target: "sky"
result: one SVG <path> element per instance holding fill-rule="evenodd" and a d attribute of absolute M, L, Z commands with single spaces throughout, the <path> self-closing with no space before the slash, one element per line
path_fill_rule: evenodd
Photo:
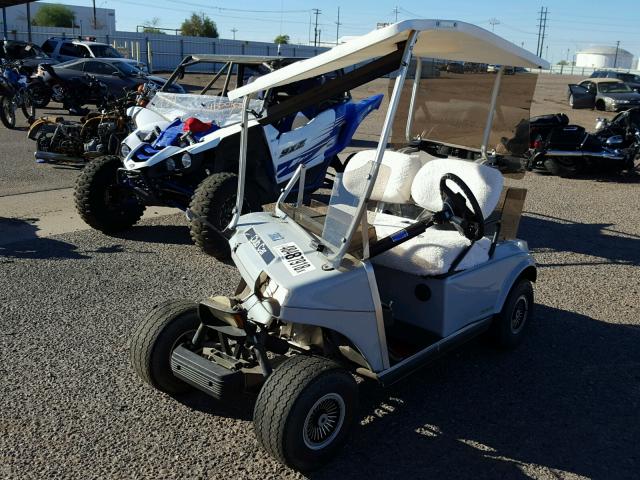
<path fill-rule="evenodd" d="M 216 1 L 200 0 L 179 1 L 160 0 L 96 0 L 96 6 L 116 9 L 116 25 L 118 30 L 135 30 L 136 26 L 157 18 L 159 27 L 179 28 L 181 22 L 193 12 L 203 12 L 216 22 L 221 38 L 233 38 L 232 29 L 237 29 L 236 39 L 271 41 L 279 34 L 289 34 L 292 43 L 308 43 L 313 36 L 309 20 L 316 21 L 311 9 L 319 8 L 318 24 L 323 42 L 335 42 L 339 6 L 340 10 L 340 36 L 361 35 L 375 28 L 377 23 L 414 18 L 436 18 L 461 20 L 483 27 L 531 51 L 536 51 L 539 13 L 541 6 L 548 7 L 545 47 L 542 56 L 552 63 L 562 60 L 572 60 L 576 51 L 593 44 L 614 46 L 620 40 L 620 47 L 630 51 L 637 59 L 640 54 L 640 11 L 637 0 L 617 0 L 614 8 L 606 8 L 607 3 L 600 0 L 548 0 L 540 2 L 525 0 L 412 0 L 399 1 L 271 0 Z M 91 0 L 45 0 L 46 3 L 62 3 L 86 6 L 91 6 Z"/>

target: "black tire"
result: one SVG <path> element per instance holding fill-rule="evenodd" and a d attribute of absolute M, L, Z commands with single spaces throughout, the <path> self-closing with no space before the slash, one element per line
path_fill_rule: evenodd
<path fill-rule="evenodd" d="M 568 177 L 579 174 L 583 171 L 582 164 L 582 159 L 575 160 L 571 158 L 555 157 L 553 158 L 546 158 L 543 160 L 544 168 L 552 174 L 557 176 Z"/>
<path fill-rule="evenodd" d="M 257 398 L 254 413 L 254 429 L 258 442 L 266 451 L 280 462 L 298 470 L 307 471 L 317 469 L 329 461 L 345 443 L 356 415 L 358 391 L 357 385 L 351 374 L 334 362 L 324 358 L 301 355 L 297 355 L 284 361 L 266 380 Z M 319 422 L 324 422 L 322 428 Z"/>
<path fill-rule="evenodd" d="M 105 233 L 115 233 L 131 227 L 142 217 L 145 207 L 131 190 L 117 184 L 117 171 L 121 164 L 120 158 L 116 156 L 103 156 L 95 159 L 88 163 L 76 180 L 74 196 L 76 208 L 82 219 L 91 227 Z"/>
<path fill-rule="evenodd" d="M 174 376 L 170 364 L 172 351 L 180 344 L 191 340 L 200 323 L 196 303 L 184 300 L 171 300 L 155 306 L 137 326 L 132 334 L 130 342 L 130 361 L 137 374 L 144 382 L 161 391 L 170 394 L 177 394 L 192 390 L 191 386 Z"/>
<path fill-rule="evenodd" d="M 211 175 L 201 182 L 197 188 L 192 198 L 189 209 L 193 215 L 190 227 L 191 237 L 198 247 L 204 252 L 221 260 L 229 259 L 230 255 L 228 240 L 222 233 L 231 220 L 233 209 L 236 203 L 238 180 L 236 175 L 231 173 L 217 173 Z M 243 213 L 255 211 L 260 207 L 257 201 L 251 200 L 253 196 L 246 190 L 250 188 L 248 184 L 245 189 L 245 198 L 243 204 Z"/>
<path fill-rule="evenodd" d="M 13 98 L 10 96 L 2 96 L 0 99 L 0 120 L 5 127 L 10 129 L 14 129 L 16 124 L 16 114 L 15 105 L 12 101 Z"/>
<path fill-rule="evenodd" d="M 606 111 L 606 107 L 605 103 L 601 100 L 599 100 L 595 105 L 595 109 L 599 111 Z"/>
<path fill-rule="evenodd" d="M 22 111 L 29 124 L 33 123 L 35 119 L 36 113 L 36 108 L 29 92 L 25 91 L 23 95 L 23 102 L 21 106 Z"/>
<path fill-rule="evenodd" d="M 494 319 L 490 332 L 493 342 L 498 348 L 505 349 L 510 349 L 514 348 L 521 343 L 533 313 L 534 305 L 534 297 L 532 283 L 526 279 L 520 279 L 511 289 L 506 299 L 503 307 L 501 311 Z"/>
<path fill-rule="evenodd" d="M 29 89 L 33 104 L 36 108 L 40 109 L 44 108 L 48 106 L 51 100 L 51 90 L 44 86 L 37 85 L 35 86 L 30 86 Z"/>

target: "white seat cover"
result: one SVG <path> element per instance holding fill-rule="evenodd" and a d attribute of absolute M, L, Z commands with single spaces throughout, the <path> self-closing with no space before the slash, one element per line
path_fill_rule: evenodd
<path fill-rule="evenodd" d="M 455 230 L 444 230 L 438 227 L 431 227 L 421 234 L 373 258 L 372 263 L 416 275 L 440 275 L 448 272 L 456 258 L 472 243 Z M 378 239 L 387 236 L 411 224 L 413 220 L 381 213 L 377 213 L 373 223 Z M 492 242 L 486 237 L 473 244 L 456 269 L 461 270 L 469 269 L 490 259 L 488 253 Z"/>
<path fill-rule="evenodd" d="M 380 165 L 376 182 L 369 200 L 388 203 L 401 204 L 408 203 L 411 198 L 411 185 L 422 164 L 419 157 L 393 151 L 385 151 Z M 342 182 L 347 191 L 358 196 L 364 191 L 364 185 L 370 164 L 375 160 L 375 150 L 363 150 L 355 154 L 349 161 L 344 171 Z"/>

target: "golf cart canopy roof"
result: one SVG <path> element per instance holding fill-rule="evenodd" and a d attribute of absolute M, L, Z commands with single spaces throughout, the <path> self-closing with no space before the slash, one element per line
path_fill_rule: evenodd
<path fill-rule="evenodd" d="M 416 19 L 404 21 L 379 29 L 335 47 L 314 57 L 298 62 L 261 77 L 249 84 L 229 92 L 229 98 L 233 99 L 278 86 L 310 78 L 332 71 L 351 66 L 393 53 L 399 49 L 399 45 L 408 40 L 412 31 L 418 31 L 419 35 L 413 50 L 413 56 L 423 58 L 433 58 L 454 61 L 506 65 L 516 67 L 539 68 L 549 68 L 548 62 L 492 33 L 475 25 L 453 20 Z"/>

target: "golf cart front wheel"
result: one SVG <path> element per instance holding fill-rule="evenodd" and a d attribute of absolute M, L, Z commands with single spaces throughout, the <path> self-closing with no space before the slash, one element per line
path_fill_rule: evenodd
<path fill-rule="evenodd" d="M 143 215 L 145 208 L 132 190 L 118 184 L 117 179 L 117 172 L 122 163 L 118 156 L 104 156 L 95 159 L 88 163 L 76 180 L 74 195 L 77 210 L 82 219 L 91 227 L 105 233 L 119 232 L 133 226 Z"/>
<path fill-rule="evenodd" d="M 254 429 L 258 441 L 267 452 L 282 463 L 301 471 L 308 471 L 316 469 L 328 462 L 345 443 L 356 414 L 358 392 L 356 383 L 350 373 L 331 360 L 301 354 L 287 359 L 267 378 L 259 394 L 254 411 Z"/>
<path fill-rule="evenodd" d="M 175 348 L 183 343 L 191 341 L 200 323 L 196 303 L 183 300 L 170 300 L 154 307 L 135 329 L 130 341 L 130 358 L 132 366 L 140 378 L 145 382 L 155 388 L 166 393 L 175 394 L 191 390 L 190 386 L 173 375 L 171 368 L 171 356 Z"/>
<path fill-rule="evenodd" d="M 497 347 L 504 349 L 508 349 L 515 348 L 522 340 L 531 318 L 534 305 L 533 287 L 530 281 L 523 278 L 518 281 L 512 288 L 508 295 L 501 312 L 495 317 L 490 332 L 493 340 Z"/>
<path fill-rule="evenodd" d="M 14 101 L 12 97 L 8 96 L 2 96 L 0 99 L 0 120 L 6 128 L 12 129 L 15 128 L 16 122 L 16 106 Z"/>
<path fill-rule="evenodd" d="M 194 194 L 189 209 L 192 216 L 190 230 L 192 239 L 202 251 L 220 260 L 230 258 L 230 251 L 227 238 L 222 233 L 232 219 L 237 196 L 238 180 L 236 175 L 231 173 L 217 173 L 211 175 L 201 182 Z M 252 200 L 252 195 L 245 190 L 242 214 L 254 211 L 258 208 L 257 202 Z"/>

